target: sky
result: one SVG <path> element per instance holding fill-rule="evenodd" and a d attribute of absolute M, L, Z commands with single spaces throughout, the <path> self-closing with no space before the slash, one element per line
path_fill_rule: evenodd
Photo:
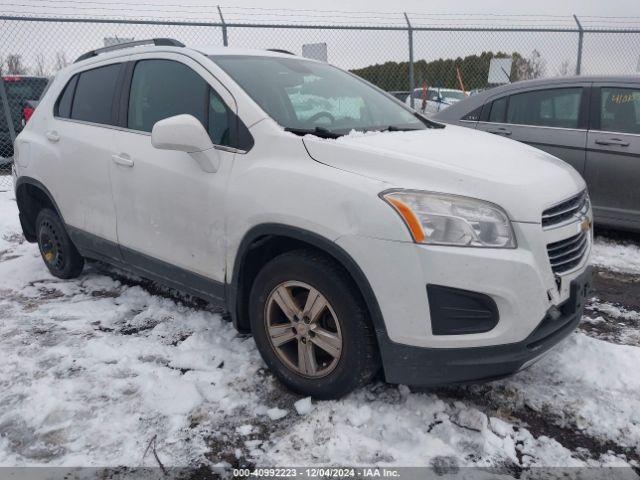
<path fill-rule="evenodd" d="M 319 8 L 323 10 L 346 10 L 407 11 L 441 13 L 469 13 L 484 14 L 488 12 L 510 14 L 602 15 L 615 16 L 625 16 L 629 14 L 640 16 L 640 2 L 633 0 L 541 0 L 534 1 L 512 0 L 397 0 L 393 2 L 393 9 L 389 8 L 390 0 L 324 0 L 320 2 L 302 2 L 298 0 L 271 0 L 267 1 L 251 0 L 222 2 L 222 5 L 298 9 L 303 8 Z"/>
<path fill-rule="evenodd" d="M 7 11 L 39 13 L 104 14 L 131 14 L 138 9 L 149 12 L 150 8 L 145 8 L 145 4 L 152 4 L 157 7 L 152 10 L 161 10 L 160 6 L 165 5 L 167 10 L 173 12 L 177 18 L 181 9 L 185 12 L 196 11 L 200 16 L 209 10 L 214 11 L 217 4 L 221 5 L 224 10 L 232 10 L 234 15 L 242 13 L 255 17 L 262 15 L 256 9 L 284 9 L 290 19 L 302 19 L 311 10 L 318 10 L 340 17 L 349 17 L 348 12 L 356 13 L 361 12 L 414 12 L 420 14 L 470 14 L 493 15 L 565 15 L 621 17 L 620 21 L 640 18 L 640 2 L 636 0 L 541 0 L 534 1 L 510 0 L 397 0 L 393 2 L 386 0 L 324 0 L 320 2 L 303 2 L 299 0 L 236 0 L 229 2 L 214 2 L 206 0 L 91 0 L 87 1 L 69 0 L 0 0 L 0 6 Z M 241 12 L 242 8 L 254 9 Z"/>
<path fill-rule="evenodd" d="M 302 2 L 298 0 L 235 0 L 221 4 L 226 22 L 247 23 L 275 22 L 292 24 L 387 25 L 399 27 L 406 25 L 402 12 L 408 12 L 413 26 L 515 27 L 519 26 L 576 28 L 571 14 L 577 14 L 585 27 L 636 28 L 640 31 L 640 0 L 539 0 L 535 1 L 499 0 L 326 0 L 320 2 Z M 50 70 L 57 52 L 63 52 L 70 61 L 86 51 L 103 45 L 105 37 L 133 38 L 170 37 L 177 38 L 190 46 L 222 44 L 222 30 L 216 27 L 200 27 L 38 22 L 0 20 L 0 56 L 19 52 L 29 65 L 34 65 L 38 56 L 43 56 Z M 388 61 L 408 61 L 407 33 L 400 31 L 362 31 L 291 29 L 253 29 L 244 27 L 228 29 L 229 46 L 252 48 L 284 48 L 300 55 L 303 43 L 327 42 L 330 62 L 344 68 L 357 68 Z M 574 33 L 475 32 L 415 32 L 414 37 L 415 61 L 462 57 L 487 51 L 518 52 L 525 56 L 537 49 L 546 62 L 546 75 L 557 75 L 565 64 L 574 72 L 577 59 L 578 36 Z M 196 0 L 0 0 L 0 15 L 113 18 L 211 22 L 220 21 L 213 1 Z M 640 33 L 620 35 L 599 33 L 584 35 L 583 73 L 637 73 L 640 61 Z"/>

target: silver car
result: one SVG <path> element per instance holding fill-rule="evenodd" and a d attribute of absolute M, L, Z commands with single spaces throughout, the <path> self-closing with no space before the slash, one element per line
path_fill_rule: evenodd
<path fill-rule="evenodd" d="M 451 106 L 434 116 L 434 120 L 482 130 L 523 142 L 546 151 L 572 165 L 586 180 L 594 209 L 596 225 L 640 232 L 640 76 L 566 77 L 520 82 L 483 91 Z"/>

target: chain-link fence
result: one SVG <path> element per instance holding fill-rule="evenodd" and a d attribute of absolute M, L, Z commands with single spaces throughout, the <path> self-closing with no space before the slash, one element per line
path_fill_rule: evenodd
<path fill-rule="evenodd" d="M 121 42 L 162 37 L 174 38 L 189 46 L 210 45 L 263 49 L 279 49 L 326 60 L 338 66 L 352 71 L 409 103 L 426 98 L 441 102 L 450 99 L 458 99 L 496 84 L 548 76 L 583 74 L 631 74 L 640 70 L 640 28 L 609 19 L 603 23 L 594 18 L 558 17 L 521 17 L 499 18 L 495 16 L 444 16 L 400 13 L 385 15 L 363 12 L 345 22 L 327 12 L 305 10 L 272 16 L 271 21 L 264 21 L 264 13 L 231 10 L 228 14 L 216 6 L 197 17 L 180 17 L 170 12 L 171 18 L 115 18 L 111 15 L 92 14 L 92 18 L 78 18 L 69 14 L 53 16 L 15 14 L 0 16 L 0 187 L 9 185 L 14 140 L 31 116 L 48 81 L 55 73 L 86 51 Z M 75 1 L 79 8 L 94 2 Z M 257 23 L 250 15 L 262 15 Z"/>

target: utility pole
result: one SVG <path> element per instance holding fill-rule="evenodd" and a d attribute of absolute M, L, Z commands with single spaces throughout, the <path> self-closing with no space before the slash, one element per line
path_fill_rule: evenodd
<path fill-rule="evenodd" d="M 414 101 L 413 92 L 415 83 L 414 74 L 414 53 L 413 30 L 412 25 L 406 12 L 404 12 L 404 16 L 407 24 L 408 33 L 409 51 L 409 76 L 410 98 L 410 105 L 413 109 L 414 105 Z"/>
<path fill-rule="evenodd" d="M 221 8 L 218 4 L 217 8 L 222 25 L 223 46 L 228 47 L 228 43 L 227 26 L 222 13 Z"/>
<path fill-rule="evenodd" d="M 574 14 L 573 16 L 579 30 L 578 35 L 578 47 L 576 67 L 576 76 L 581 74 L 583 47 L 584 31 L 582 26 L 577 16 Z"/>

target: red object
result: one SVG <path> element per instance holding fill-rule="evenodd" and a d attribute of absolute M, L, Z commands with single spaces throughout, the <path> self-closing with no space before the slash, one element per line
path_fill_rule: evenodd
<path fill-rule="evenodd" d="M 427 91 L 428 93 L 427 83 L 425 80 L 423 83 L 421 99 L 422 100 L 422 104 L 421 108 L 423 112 L 427 109 L 426 108 L 428 96 Z"/>
<path fill-rule="evenodd" d="M 35 109 L 29 106 L 25 106 L 23 109 L 23 115 L 24 123 L 28 122 L 35 110 Z"/>
<path fill-rule="evenodd" d="M 459 67 L 456 67 L 457 78 L 460 86 L 460 88 L 466 96 L 466 91 L 464 86 L 461 74 Z"/>
<path fill-rule="evenodd" d="M 18 82 L 22 80 L 23 79 L 19 76 L 4 76 L 2 77 L 5 82 Z"/>

